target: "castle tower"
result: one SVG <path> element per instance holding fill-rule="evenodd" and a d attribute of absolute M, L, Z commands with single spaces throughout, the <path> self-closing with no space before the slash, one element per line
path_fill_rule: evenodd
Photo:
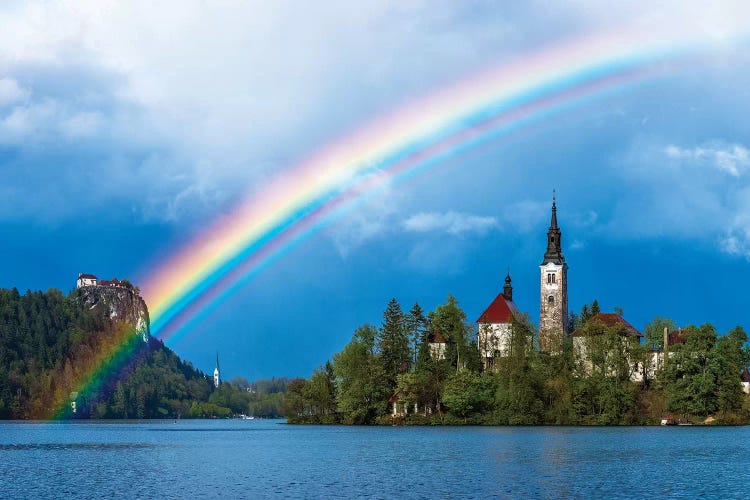
<path fill-rule="evenodd" d="M 217 389 L 218 388 L 220 384 L 220 378 L 219 361 L 218 354 L 217 352 L 216 359 L 216 365 L 213 378 L 214 378 L 214 385 Z"/>
<path fill-rule="evenodd" d="M 561 232 L 557 222 L 556 201 L 553 193 L 551 222 L 547 234 L 547 249 L 540 267 L 541 280 L 540 287 L 540 322 L 539 345 L 541 351 L 551 353 L 561 353 L 563 340 L 568 336 L 568 320 L 567 267 L 561 248 Z"/>

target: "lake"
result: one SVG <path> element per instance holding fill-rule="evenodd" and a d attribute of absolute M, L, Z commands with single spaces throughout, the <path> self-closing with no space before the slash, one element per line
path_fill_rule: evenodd
<path fill-rule="evenodd" d="M 750 492 L 750 427 L 661 427 L 587 428 L 559 427 L 382 427 L 292 426 L 276 420 L 184 420 L 133 422 L 0 422 L 0 498 L 104 497 L 119 496 L 147 498 L 236 497 L 296 497 L 313 498 L 406 497 L 410 498 L 639 497 L 652 496 L 746 498 Z"/>

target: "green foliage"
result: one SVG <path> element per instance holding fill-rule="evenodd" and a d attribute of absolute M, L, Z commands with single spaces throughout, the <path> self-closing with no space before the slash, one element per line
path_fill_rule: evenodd
<path fill-rule="evenodd" d="M 666 327 L 668 332 L 675 331 L 677 327 L 673 320 L 659 316 L 653 319 L 644 329 L 644 333 L 646 345 L 649 348 L 662 349 L 663 347 L 664 330 Z"/>
<path fill-rule="evenodd" d="M 350 343 L 339 353 L 334 356 L 333 369 L 336 378 L 337 394 L 337 408 L 343 422 L 361 424 L 373 423 L 378 415 L 387 411 L 387 404 L 391 391 L 388 375 L 385 370 L 380 358 L 376 353 L 376 340 L 378 336 L 378 330 L 369 324 L 357 329 Z"/>
<path fill-rule="evenodd" d="M 398 374 L 406 372 L 411 361 L 411 356 L 406 327 L 406 318 L 398 302 L 393 298 L 389 303 L 384 313 L 382 326 L 379 331 L 378 340 L 380 362 L 390 388 L 395 389 Z"/>
<path fill-rule="evenodd" d="M 706 324 L 699 327 L 689 326 L 684 329 L 685 344 L 673 346 L 670 356 L 665 364 L 661 378 L 669 410 L 676 413 L 684 420 L 688 420 L 692 417 L 704 417 L 719 412 L 722 418 L 732 420 L 731 416 L 741 412 L 747 398 L 741 391 L 738 378 L 742 369 L 747 363 L 747 348 L 743 347 L 748 338 L 742 327 L 736 327 L 726 335 L 718 337 L 712 325 Z"/>
<path fill-rule="evenodd" d="M 409 340 L 409 344 L 411 359 L 411 364 L 412 370 L 416 365 L 419 354 L 421 344 L 427 331 L 428 322 L 420 305 L 416 302 L 405 318 L 405 332 Z"/>
<path fill-rule="evenodd" d="M 80 306 L 75 291 L 67 297 L 57 290 L 19 294 L 17 290 L 0 290 L 0 418 L 49 418 L 59 406 L 68 409 L 71 392 L 78 391 L 80 385 L 88 379 L 90 367 L 97 365 L 100 354 L 120 345 L 123 339 L 136 338 L 135 350 L 118 378 L 97 394 L 77 395 L 76 400 L 76 413 L 68 412 L 66 416 L 72 418 L 138 418 L 221 417 L 252 411 L 251 405 L 261 403 L 259 392 L 250 393 L 240 384 L 224 383 L 215 391 L 210 379 L 174 354 L 159 341 L 151 338 L 147 344 L 135 337 L 130 326 L 112 321 L 104 308 Z M 276 400 L 274 404 L 265 404 L 263 412 L 256 413 L 280 416 L 285 380 L 270 381 L 281 388 L 268 397 Z"/>
<path fill-rule="evenodd" d="M 468 417 L 491 410 L 494 399 L 494 386 L 492 374 L 477 374 L 468 370 L 461 370 L 450 377 L 446 382 L 443 394 L 443 402 L 448 408 L 450 413 L 465 421 Z"/>

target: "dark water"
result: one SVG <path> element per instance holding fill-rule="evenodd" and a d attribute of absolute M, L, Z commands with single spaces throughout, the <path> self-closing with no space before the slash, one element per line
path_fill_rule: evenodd
<path fill-rule="evenodd" d="M 511 428 L 315 427 L 289 426 L 280 421 L 178 421 L 142 423 L 0 423 L 0 498 L 127 497 L 149 498 L 264 497 L 323 498 L 377 497 L 442 498 L 614 497 L 633 498 L 664 496 L 691 498 L 750 498 L 750 428 Z"/>

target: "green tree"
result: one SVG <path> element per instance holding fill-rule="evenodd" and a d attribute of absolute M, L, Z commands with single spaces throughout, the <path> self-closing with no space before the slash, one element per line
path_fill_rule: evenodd
<path fill-rule="evenodd" d="M 409 342 L 411 354 L 411 366 L 413 370 L 416 365 L 421 343 L 427 330 L 427 320 L 419 303 L 415 303 L 405 318 L 405 330 Z"/>
<path fill-rule="evenodd" d="M 468 370 L 463 370 L 451 375 L 446 382 L 443 397 L 443 401 L 448 408 L 450 413 L 466 421 L 471 416 L 491 410 L 494 399 L 495 387 L 493 377 L 491 373 L 478 374 Z"/>
<path fill-rule="evenodd" d="M 677 327 L 673 320 L 665 317 L 657 316 L 651 322 L 647 324 L 644 330 L 645 343 L 648 348 L 662 349 L 663 347 L 664 329 L 666 328 L 668 332 L 674 331 Z"/>
<path fill-rule="evenodd" d="M 717 337 L 714 327 L 709 324 L 705 324 L 700 327 L 690 325 L 683 330 L 685 344 L 674 346 L 671 351 L 672 355 L 662 371 L 662 382 L 667 400 L 667 408 L 671 411 L 678 413 L 684 419 L 688 419 L 692 416 L 704 417 L 715 412 L 718 408 L 717 391 L 717 377 L 720 370 L 720 363 L 716 362 L 716 356 L 711 353 L 717 341 Z M 735 374 L 739 378 L 739 371 Z"/>
<path fill-rule="evenodd" d="M 392 392 L 383 365 L 375 352 L 378 330 L 369 324 L 357 328 L 352 339 L 341 352 L 335 355 L 333 361 L 333 370 L 335 374 L 338 393 L 337 406 L 342 418 L 345 423 L 365 424 L 373 423 L 376 417 L 387 411 L 387 402 Z"/>
<path fill-rule="evenodd" d="M 405 324 L 405 317 L 399 304 L 394 297 L 389 303 L 383 315 L 383 321 L 378 337 L 379 357 L 390 388 L 394 389 L 397 384 L 397 375 L 407 371 L 411 358 Z"/>
<path fill-rule="evenodd" d="M 496 378 L 498 382 L 495 394 L 495 423 L 506 425 L 529 425 L 542 423 L 544 416 L 544 389 L 542 371 L 539 354 L 534 348 L 535 330 L 528 316 L 524 315 L 513 319 L 510 331 L 510 347 L 507 355 L 499 359 Z"/>

